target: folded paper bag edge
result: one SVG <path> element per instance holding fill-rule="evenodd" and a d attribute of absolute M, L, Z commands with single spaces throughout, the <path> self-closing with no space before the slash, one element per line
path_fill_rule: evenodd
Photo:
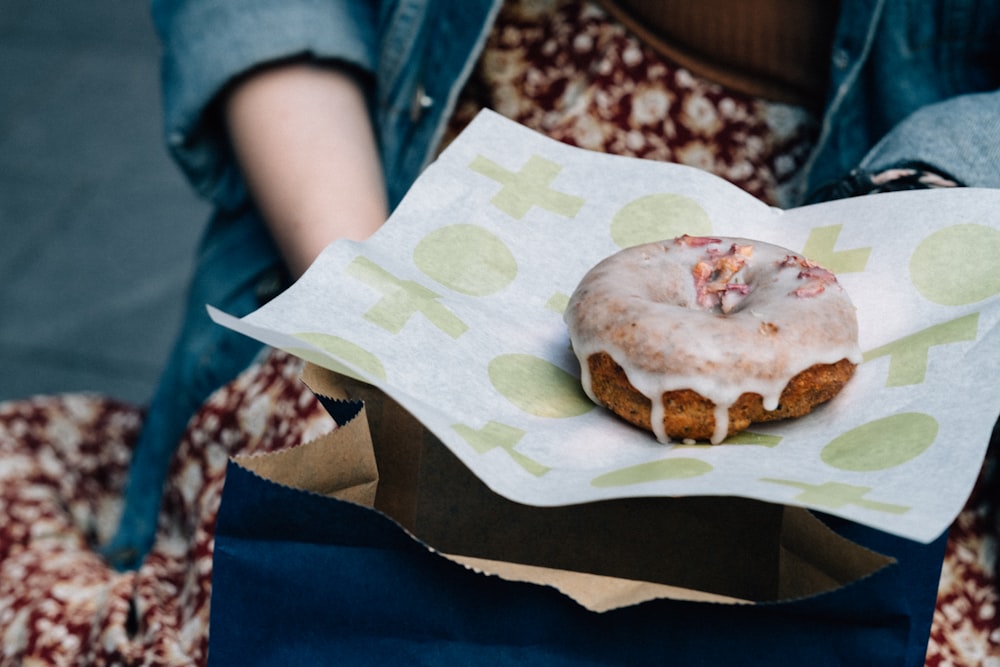
<path fill-rule="evenodd" d="M 858 544 L 839 534 L 817 518 L 805 507 L 786 506 L 783 514 L 781 547 L 779 562 L 781 572 L 778 596 L 780 600 L 803 599 L 822 592 L 832 591 L 871 576 L 888 566 L 897 563 L 896 559 Z"/>
<path fill-rule="evenodd" d="M 231 458 L 236 464 L 272 482 L 292 488 L 369 506 L 373 506 L 377 487 L 378 475 L 365 408 L 361 401 L 337 401 L 340 408 L 335 429 L 308 442 L 289 448 L 266 453 L 238 455 Z"/>
<path fill-rule="evenodd" d="M 675 586 L 553 568 L 500 561 L 492 559 L 437 552 L 442 556 L 486 576 L 496 576 L 509 581 L 523 582 L 555 588 L 591 611 L 599 613 L 658 599 L 752 605 L 753 601 Z"/>

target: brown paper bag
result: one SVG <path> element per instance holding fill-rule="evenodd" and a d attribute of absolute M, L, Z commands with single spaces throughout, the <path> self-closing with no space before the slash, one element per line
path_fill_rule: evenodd
<path fill-rule="evenodd" d="M 263 476 L 286 485 L 371 506 L 390 517 L 425 544 L 442 555 L 485 574 L 555 587 L 591 611 L 604 611 L 658 598 L 732 603 L 771 602 L 815 595 L 858 580 L 893 562 L 891 558 L 872 552 L 838 536 L 805 510 L 733 497 L 658 498 L 621 499 L 561 507 L 532 507 L 512 502 L 492 492 L 416 419 L 377 388 L 309 364 L 302 378 L 317 395 L 340 400 L 362 400 L 368 416 L 299 449 L 293 460 L 283 457 L 273 466 L 267 456 L 242 459 L 238 462 Z"/>

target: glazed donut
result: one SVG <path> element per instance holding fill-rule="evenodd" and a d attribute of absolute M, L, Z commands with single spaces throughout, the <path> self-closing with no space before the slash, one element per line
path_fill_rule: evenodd
<path fill-rule="evenodd" d="M 709 440 L 713 445 L 757 422 L 801 416 L 834 397 L 849 380 L 861 358 L 855 307 L 834 274 L 793 251 L 758 241 L 736 238 L 684 237 L 627 248 L 607 258 L 587 272 L 570 299 L 564 316 L 572 347 L 580 363 L 582 387 L 591 399 L 634 425 L 651 431 L 660 442 Z"/>

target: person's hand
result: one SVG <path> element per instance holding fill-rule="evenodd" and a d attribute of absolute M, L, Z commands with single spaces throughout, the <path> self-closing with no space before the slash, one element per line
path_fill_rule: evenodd
<path fill-rule="evenodd" d="M 338 238 L 365 239 L 377 230 L 387 216 L 386 196 L 378 151 L 363 91 L 357 79 L 345 70 L 312 62 L 291 62 L 260 70 L 237 84 L 224 101 L 224 113 L 234 150 L 255 202 L 264 217 L 293 277 L 300 276 L 327 244 Z"/>

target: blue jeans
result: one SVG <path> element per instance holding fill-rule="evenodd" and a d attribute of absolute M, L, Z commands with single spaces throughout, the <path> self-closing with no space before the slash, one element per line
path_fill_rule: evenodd
<path fill-rule="evenodd" d="M 253 311 L 287 284 L 282 263 L 264 224 L 254 210 L 244 209 L 236 212 L 217 212 L 212 218 L 201 241 L 180 332 L 149 406 L 130 466 L 120 523 L 116 533 L 100 550 L 111 564 L 120 569 L 137 568 L 153 544 L 164 485 L 174 454 L 190 419 L 211 393 L 231 380 L 251 364 L 262 348 L 260 343 L 216 324 L 208 316 L 205 306 L 210 304 L 232 315 L 242 316 Z"/>

